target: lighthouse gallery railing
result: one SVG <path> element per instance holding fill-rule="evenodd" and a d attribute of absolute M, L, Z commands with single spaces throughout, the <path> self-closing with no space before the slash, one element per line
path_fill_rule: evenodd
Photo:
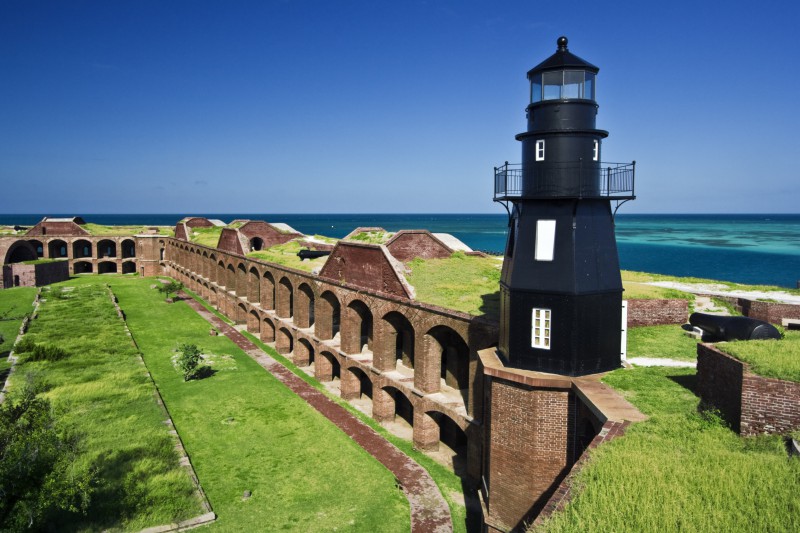
<path fill-rule="evenodd" d="M 635 162 L 629 163 L 592 162 L 588 164 L 579 162 L 536 164 L 533 168 L 526 169 L 524 174 L 520 164 L 505 164 L 495 169 L 494 201 L 503 201 L 524 198 L 594 198 L 624 200 L 635 198 L 634 192 Z"/>

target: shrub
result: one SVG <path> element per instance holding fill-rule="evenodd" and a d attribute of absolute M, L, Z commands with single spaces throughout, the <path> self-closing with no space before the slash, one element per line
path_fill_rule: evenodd
<path fill-rule="evenodd" d="M 57 361 L 65 358 L 70 355 L 67 351 L 56 345 L 48 343 L 38 344 L 34 343 L 33 347 L 26 359 L 29 361 Z"/>
<path fill-rule="evenodd" d="M 178 359 L 178 365 L 183 375 L 185 381 L 196 379 L 201 379 L 210 375 L 210 368 L 200 364 L 202 360 L 200 349 L 194 344 L 182 344 L 179 348 L 181 353 Z"/>
<path fill-rule="evenodd" d="M 30 335 L 26 335 L 21 339 L 14 345 L 14 352 L 18 354 L 22 353 L 31 352 L 35 348 L 36 344 L 32 337 Z"/>

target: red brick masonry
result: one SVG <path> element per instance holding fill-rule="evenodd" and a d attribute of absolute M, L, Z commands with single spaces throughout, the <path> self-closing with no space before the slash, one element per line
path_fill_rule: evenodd
<path fill-rule="evenodd" d="M 704 404 L 712 406 L 720 411 L 724 419 L 741 435 L 771 434 L 776 433 L 781 434 L 800 428 L 800 383 L 758 376 L 751 373 L 747 364 L 719 350 L 711 344 L 699 344 L 697 350 L 698 355 L 697 370 L 698 382 L 697 386 L 699 395 Z"/>
<path fill-rule="evenodd" d="M 628 302 L 628 326 L 633 327 L 659 325 L 668 324 L 683 324 L 687 322 L 688 318 L 688 301 L 683 299 L 654 299 L 650 300 L 636 299 L 630 299 Z"/>

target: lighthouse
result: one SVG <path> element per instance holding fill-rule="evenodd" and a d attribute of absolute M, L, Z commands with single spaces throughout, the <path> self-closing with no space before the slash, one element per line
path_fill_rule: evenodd
<path fill-rule="evenodd" d="M 598 105 L 596 98 L 598 68 L 570 52 L 567 37 L 558 38 L 556 52 L 527 73 L 530 89 L 530 100 L 527 106 L 527 130 L 515 137 L 522 143 L 522 162 L 519 166 L 506 164 L 495 168 L 494 200 L 503 204 L 509 215 L 509 227 L 500 285 L 501 309 L 498 353 L 508 367 L 573 376 L 584 375 L 611 370 L 620 366 L 622 285 L 614 229 L 614 215 L 621 204 L 634 198 L 634 163 L 607 163 L 602 160 L 602 145 L 609 132 L 596 128 Z"/>

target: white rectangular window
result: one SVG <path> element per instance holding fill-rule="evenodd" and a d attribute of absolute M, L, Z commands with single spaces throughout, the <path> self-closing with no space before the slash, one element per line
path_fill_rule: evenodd
<path fill-rule="evenodd" d="M 549 350 L 551 345 L 551 309 L 532 308 L 532 347 L 537 348 L 545 349 Z"/>
<path fill-rule="evenodd" d="M 594 140 L 593 155 L 593 160 L 598 162 L 599 158 L 599 142 L 598 140 Z"/>
<path fill-rule="evenodd" d="M 554 247 L 556 224 L 555 220 L 543 220 L 537 220 L 536 226 L 535 249 L 535 261 L 553 261 L 554 255 Z"/>
<path fill-rule="evenodd" d="M 545 161 L 545 140 L 537 140 L 535 146 L 535 150 L 536 154 L 535 159 L 537 161 Z"/>

